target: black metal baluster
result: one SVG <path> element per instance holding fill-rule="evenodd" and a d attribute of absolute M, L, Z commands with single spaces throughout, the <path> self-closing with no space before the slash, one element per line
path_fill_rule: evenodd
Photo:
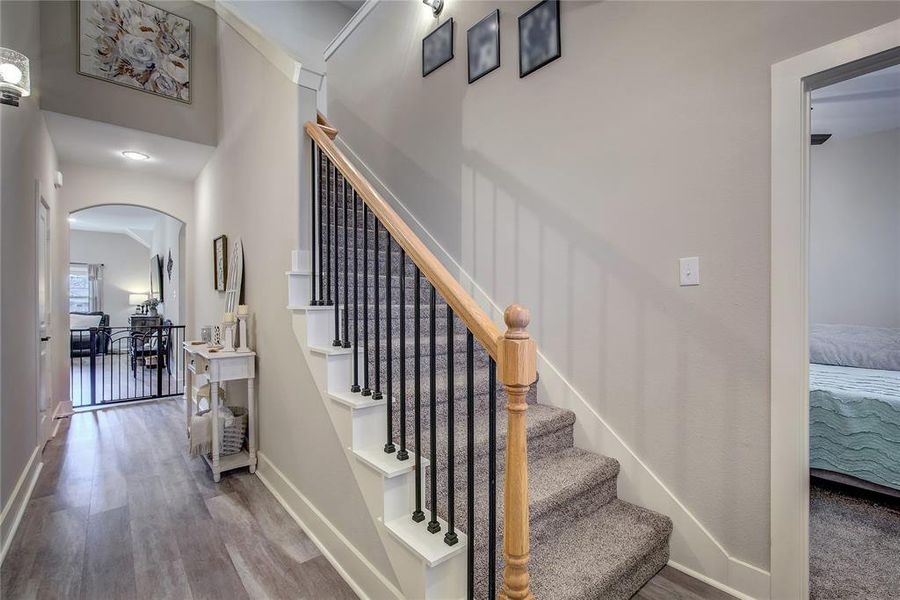
<path fill-rule="evenodd" d="M 415 479 L 415 507 L 412 517 L 413 521 L 420 522 L 424 520 L 425 516 L 422 510 L 422 482 L 421 461 L 422 455 L 421 432 L 421 379 L 420 364 L 421 342 L 421 313 L 420 309 L 421 297 L 421 275 L 418 266 L 416 266 L 414 280 L 414 410 L 414 444 L 416 455 L 414 471 Z"/>
<path fill-rule="evenodd" d="M 379 233 L 380 222 L 376 216 L 374 226 L 374 322 L 375 332 L 374 336 L 375 340 L 374 349 L 374 371 L 375 385 L 372 398 L 378 400 L 383 399 L 380 383 L 381 379 L 380 374 L 380 299 L 379 272 L 379 245 L 380 231 Z M 390 411 L 390 403 L 388 403 L 388 411 Z"/>
<path fill-rule="evenodd" d="M 326 285 L 327 299 L 325 304 L 329 306 L 333 305 L 331 291 L 334 278 L 332 269 L 333 267 L 331 255 L 332 251 L 331 237 L 332 233 L 331 208 L 331 202 L 332 180 L 331 176 L 332 168 L 330 160 L 326 158 L 326 174 L 325 213 L 327 237 L 326 245 L 327 253 L 326 263 L 328 274 L 328 280 Z M 335 320 L 337 319 L 337 315 L 335 315 Z"/>
<path fill-rule="evenodd" d="M 343 344 L 343 348 L 347 349 L 351 347 L 349 332 L 349 321 L 350 317 L 349 298 L 349 254 L 348 243 L 349 227 L 347 189 L 348 185 L 346 179 L 342 177 L 343 220 L 344 232 L 344 288 L 343 293 L 344 315 Z M 351 188 L 351 194 L 353 193 Z"/>
<path fill-rule="evenodd" d="M 458 541 L 458 537 L 455 531 L 455 432 L 454 363 L 453 312 L 448 304 L 446 321 L 447 331 L 447 401 L 448 405 L 447 409 L 448 417 L 447 424 L 448 438 L 447 455 L 448 467 L 447 471 L 448 483 L 448 530 L 445 535 L 444 540 L 447 545 L 455 545 Z"/>
<path fill-rule="evenodd" d="M 430 318 L 429 322 L 430 354 L 429 358 L 430 366 L 430 386 L 429 395 L 430 405 L 429 409 L 430 421 L 429 425 L 430 431 L 430 438 L 431 502 L 431 518 L 427 528 L 429 532 L 436 533 L 442 529 L 437 519 L 437 450 L 436 427 L 436 317 L 436 291 L 432 283 L 430 290 Z"/>
<path fill-rule="evenodd" d="M 353 382 L 351 386 L 351 392 L 356 393 L 361 391 L 359 383 L 359 366 L 358 307 L 359 278 L 358 259 L 358 223 L 359 225 L 358 212 L 359 199 L 355 190 L 352 190 L 353 200 L 353 259 L 354 275 L 353 279 L 354 283 L 353 288 L 353 345 L 352 365 L 353 371 Z"/>
<path fill-rule="evenodd" d="M 475 497 L 474 484 L 475 474 L 474 451 L 474 338 L 472 332 L 467 329 L 466 342 L 466 363 L 467 399 L 466 407 L 467 412 L 467 533 L 469 541 L 467 549 L 467 599 L 472 600 L 474 595 L 474 545 L 471 541 L 475 539 L 474 526 L 474 511 Z"/>
<path fill-rule="evenodd" d="M 316 292 L 316 280 L 317 278 L 316 265 L 316 197 L 317 183 L 316 172 L 318 148 L 312 138 L 310 138 L 311 158 L 311 189 L 310 193 L 311 221 L 311 236 L 310 240 L 311 256 L 311 269 L 310 290 L 311 294 L 310 305 L 314 306 L 318 304 Z"/>
<path fill-rule="evenodd" d="M 398 460 L 408 460 L 409 456 L 406 446 L 406 335 L 406 278 L 405 274 L 406 258 L 404 250 L 400 247 L 400 286 L 399 290 L 400 300 L 399 308 L 400 330 L 400 360 L 399 365 L 400 371 L 399 375 L 400 379 L 400 449 L 397 455 Z"/>
<path fill-rule="evenodd" d="M 368 306 L 368 292 L 369 288 L 368 275 L 368 233 L 369 211 L 367 204 L 363 203 L 363 302 L 363 361 L 364 381 L 361 395 L 368 396 L 372 394 L 369 383 L 370 382 L 369 347 Z"/>
<path fill-rule="evenodd" d="M 333 206 L 334 248 L 334 276 L 333 283 L 334 303 L 335 307 L 334 314 L 334 335 L 333 346 L 341 348 L 342 344 L 340 337 L 340 324 L 339 320 L 340 314 L 339 275 L 338 264 L 339 266 L 339 244 L 338 221 L 338 201 L 339 195 L 337 190 L 338 174 L 336 168 L 334 171 L 334 181 L 332 185 Z"/>
<path fill-rule="evenodd" d="M 496 598 L 495 584 L 496 576 L 496 417 L 496 363 L 492 357 L 489 361 L 489 396 L 488 419 L 489 428 L 488 441 L 488 563 L 488 598 Z"/>
<path fill-rule="evenodd" d="M 392 362 L 393 358 L 392 337 L 392 282 L 391 255 L 392 239 L 388 233 L 385 252 L 386 256 L 385 296 L 386 300 L 385 312 L 386 356 L 387 428 L 387 436 L 384 451 L 392 454 L 396 449 L 393 439 L 393 406 L 394 402 L 393 391 L 393 377 Z"/>
<path fill-rule="evenodd" d="M 321 151 L 317 148 L 319 170 L 317 180 L 318 186 L 316 199 L 318 206 L 318 214 L 316 218 L 316 226 L 318 233 L 317 239 L 318 249 L 318 296 L 317 305 L 325 305 L 325 299 L 324 282 L 325 272 L 323 258 L 325 253 L 323 247 L 324 237 L 322 229 L 323 225 L 322 221 L 323 217 L 323 196 L 327 186 L 323 186 L 323 177 L 326 176 L 326 169 Z"/>

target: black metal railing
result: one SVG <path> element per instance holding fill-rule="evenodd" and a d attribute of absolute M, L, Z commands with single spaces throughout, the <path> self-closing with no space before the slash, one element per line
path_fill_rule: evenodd
<path fill-rule="evenodd" d="M 334 305 L 334 345 L 352 349 L 350 392 L 385 401 L 384 450 L 400 461 L 414 460 L 415 504 L 409 517 L 435 535 L 444 529 L 443 541 L 450 546 L 459 543 L 461 529 L 468 537 L 468 597 L 496 597 L 497 571 L 497 395 L 496 363 L 433 285 L 391 234 L 316 141 L 312 139 L 311 257 L 310 305 Z M 457 445 L 457 422 L 465 415 L 465 444 Z M 487 504 L 484 514 L 476 513 L 476 497 L 479 486 Z M 476 431 L 486 431 L 486 445 L 476 445 Z M 457 365 L 455 345 L 457 341 L 464 359 Z M 457 519 L 457 511 L 465 504 L 465 519 Z M 485 419 L 485 427 L 476 427 L 478 418 Z M 423 468 L 422 454 L 427 454 L 427 468 Z M 440 340 L 438 329 L 445 329 L 445 338 Z M 443 317 L 445 328 L 437 325 Z"/>
<path fill-rule="evenodd" d="M 163 325 L 157 326 L 121 327 L 99 327 L 70 330 L 70 397 L 74 408 L 181 395 L 184 390 L 184 355 L 182 347 L 185 331 L 185 325 Z"/>

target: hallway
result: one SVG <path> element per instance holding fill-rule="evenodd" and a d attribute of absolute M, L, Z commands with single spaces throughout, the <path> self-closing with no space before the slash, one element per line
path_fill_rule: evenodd
<path fill-rule="evenodd" d="M 214 484 L 204 460 L 187 454 L 183 428 L 184 413 L 179 398 L 76 414 L 61 422 L 59 434 L 45 447 L 43 470 L 0 573 L 3 600 L 26 598 L 145 599 L 155 598 L 188 599 L 286 598 L 351 599 L 357 597 L 316 547 L 255 476 L 242 469 Z"/>

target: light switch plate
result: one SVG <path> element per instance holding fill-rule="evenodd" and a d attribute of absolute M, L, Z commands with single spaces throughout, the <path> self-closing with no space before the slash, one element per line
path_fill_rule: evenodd
<path fill-rule="evenodd" d="M 686 257 L 680 259 L 680 286 L 695 286 L 700 285 L 700 276 L 699 257 Z"/>

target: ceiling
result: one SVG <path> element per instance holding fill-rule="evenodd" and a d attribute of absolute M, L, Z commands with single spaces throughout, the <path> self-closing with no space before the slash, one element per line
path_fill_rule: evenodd
<path fill-rule="evenodd" d="M 60 162 L 68 162 L 106 168 L 133 170 L 137 172 L 162 176 L 185 181 L 194 181 L 214 151 L 215 147 L 172 138 L 137 130 L 48 111 L 44 111 L 46 123 Z M 135 150 L 150 155 L 150 160 L 136 161 L 124 158 L 121 153 L 126 150 Z"/>
<path fill-rule="evenodd" d="M 360 9 L 364 3 L 365 5 L 365 0 L 337 0 L 339 4 L 341 4 L 355 13 Z"/>
<path fill-rule="evenodd" d="M 172 219 L 172 217 L 151 209 L 127 205 L 106 205 L 86 209 L 74 212 L 69 218 L 70 229 L 77 230 L 125 234 L 148 247 L 151 243 L 154 229 L 161 219 Z"/>
<path fill-rule="evenodd" d="M 848 137 L 900 128 L 900 64 L 828 86 L 812 92 L 811 133 L 829 133 L 836 137 Z"/>

